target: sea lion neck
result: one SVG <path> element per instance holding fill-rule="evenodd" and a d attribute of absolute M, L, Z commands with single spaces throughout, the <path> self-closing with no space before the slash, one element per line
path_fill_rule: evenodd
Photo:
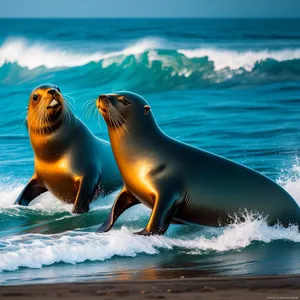
<path fill-rule="evenodd" d="M 157 144 L 161 144 L 165 142 L 163 138 L 165 135 L 157 125 L 155 122 L 152 126 L 144 128 L 142 127 L 128 128 L 126 132 L 119 129 L 109 129 L 109 133 L 110 139 L 111 144 L 115 158 L 119 167 L 124 164 L 131 163 L 131 164 L 141 159 L 141 157 L 147 156 L 149 152 L 149 149 L 155 148 Z"/>
<path fill-rule="evenodd" d="M 61 158 L 66 152 L 70 145 L 72 141 L 72 135 L 76 134 L 77 120 L 75 116 L 71 114 L 68 122 L 60 122 L 55 130 L 50 131 L 43 134 L 38 132 L 36 134 L 34 131 L 30 133 L 30 141 L 33 149 L 36 156 L 41 159 L 51 160 L 56 160 Z"/>

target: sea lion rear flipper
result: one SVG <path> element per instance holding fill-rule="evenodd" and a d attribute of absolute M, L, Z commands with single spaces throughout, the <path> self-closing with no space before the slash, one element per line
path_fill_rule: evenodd
<path fill-rule="evenodd" d="M 17 205 L 26 206 L 35 198 L 41 194 L 47 191 L 47 189 L 43 184 L 38 181 L 36 177 L 32 177 L 30 181 L 28 183 L 24 188 L 18 197 L 14 204 Z"/>
<path fill-rule="evenodd" d="M 131 207 L 135 205 L 140 204 L 140 201 L 137 199 L 126 190 L 126 188 L 123 188 L 118 195 L 112 207 L 108 217 L 106 220 L 97 231 L 98 232 L 107 232 L 113 225 L 121 214 L 126 210 Z"/>
<path fill-rule="evenodd" d="M 150 219 L 145 229 L 136 234 L 143 235 L 152 235 L 156 234 L 161 235 L 165 233 L 173 219 L 173 218 L 177 211 L 179 207 L 180 202 L 178 202 L 177 196 L 174 194 L 170 196 L 164 195 L 159 195 L 157 199 L 155 200 Z"/>

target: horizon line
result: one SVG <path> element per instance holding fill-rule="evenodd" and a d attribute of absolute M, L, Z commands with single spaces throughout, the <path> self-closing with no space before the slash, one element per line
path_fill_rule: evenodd
<path fill-rule="evenodd" d="M 1 17 L 0 15 L 0 20 L 6 20 L 13 19 L 11 20 L 21 19 L 19 20 L 25 19 L 23 20 L 30 19 L 37 19 L 35 20 L 47 19 L 51 20 L 51 19 L 55 20 L 60 19 L 83 19 L 87 20 L 92 19 L 90 20 L 113 19 L 135 19 L 139 20 L 144 19 L 155 19 L 159 20 L 172 19 L 190 19 L 199 20 L 204 19 L 202 20 L 217 19 L 236 19 L 240 20 L 247 19 L 278 19 L 295 20 L 300 19 L 300 15 L 299 17 L 273 17 L 275 16 L 269 17 L 268 16 L 262 17 L 255 17 L 251 16 L 243 17 L 236 16 L 238 17 L 229 16 L 231 17 L 221 17 L 217 16 L 203 17 L 167 17 L 169 16 L 163 17 L 156 17 L 152 16 L 144 17 L 83 17 L 79 16 L 71 17 L 73 16 L 55 17 L 34 17 L 30 16 L 26 17 L 27 16 L 19 17 Z"/>

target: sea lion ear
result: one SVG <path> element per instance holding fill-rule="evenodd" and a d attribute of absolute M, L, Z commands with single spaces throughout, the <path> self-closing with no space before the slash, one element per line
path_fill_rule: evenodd
<path fill-rule="evenodd" d="M 144 114 L 147 115 L 151 108 L 149 105 L 145 105 L 144 108 Z"/>

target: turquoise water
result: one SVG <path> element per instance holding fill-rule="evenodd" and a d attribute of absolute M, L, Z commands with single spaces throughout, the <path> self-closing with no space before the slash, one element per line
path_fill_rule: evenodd
<path fill-rule="evenodd" d="M 82 215 L 72 215 L 71 206 L 61 203 L 48 193 L 39 197 L 28 207 L 14 207 L 13 202 L 33 172 L 33 155 L 24 122 L 30 91 L 39 84 L 50 82 L 57 84 L 63 93 L 74 99 L 74 113 L 82 119 L 98 137 L 108 139 L 106 125 L 102 119 L 99 128 L 97 115 L 86 115 L 81 108 L 85 102 L 103 93 L 126 89 L 139 93 L 147 99 L 158 122 L 164 131 L 177 139 L 242 163 L 259 171 L 277 181 L 300 203 L 300 167 L 297 156 L 300 149 L 300 20 L 108 20 L 0 20 L 0 150 L 0 284 L 26 284 L 30 283 L 93 280 L 97 279 L 170 278 L 202 276 L 300 274 L 300 235 L 295 228 L 269 228 L 262 219 L 249 216 L 245 223 L 222 228 L 172 225 L 164 237 L 144 237 L 132 235 L 147 223 L 150 211 L 141 205 L 131 209 L 123 215 L 110 232 L 101 235 L 94 232 L 106 218 L 116 193 L 93 202 L 89 213 Z"/>

